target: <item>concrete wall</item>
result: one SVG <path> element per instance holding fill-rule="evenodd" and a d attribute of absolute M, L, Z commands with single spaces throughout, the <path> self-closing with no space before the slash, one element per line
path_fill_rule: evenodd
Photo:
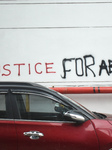
<path fill-rule="evenodd" d="M 76 101 L 84 106 L 91 111 L 105 113 L 109 114 L 112 113 L 112 94 L 66 94 L 64 95 Z"/>

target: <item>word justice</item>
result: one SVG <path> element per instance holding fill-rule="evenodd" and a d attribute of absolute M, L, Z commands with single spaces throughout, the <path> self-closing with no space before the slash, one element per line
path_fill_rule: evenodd
<path fill-rule="evenodd" d="M 32 71 L 32 67 L 30 66 L 32 66 L 29 62 L 28 64 L 24 63 L 19 63 L 15 64 L 12 64 L 14 65 L 8 64 L 3 65 L 3 68 L 1 68 L 1 75 L 4 76 L 10 76 L 12 72 L 11 68 L 12 70 L 12 66 L 14 70 L 15 68 L 17 71 L 18 76 L 21 76 L 22 72 L 22 70 L 26 69 L 29 75 L 31 75 Z M 49 63 L 41 63 L 39 62 L 33 65 L 33 69 L 36 74 L 42 74 L 43 72 L 47 74 L 50 73 L 55 73 L 57 72 L 53 70 L 53 67 L 54 63 L 53 62 Z M 45 68 L 45 70 L 42 70 L 42 68 Z"/>

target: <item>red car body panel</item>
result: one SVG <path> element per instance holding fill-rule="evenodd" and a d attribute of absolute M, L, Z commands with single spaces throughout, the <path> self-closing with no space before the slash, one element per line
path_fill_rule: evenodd
<path fill-rule="evenodd" d="M 101 150 L 110 150 L 108 149 L 112 148 L 112 125 L 108 122 L 110 121 L 104 120 L 95 119 L 93 120 L 92 121 L 92 122 L 96 131 L 97 136 L 98 136 L 100 147 Z"/>
<path fill-rule="evenodd" d="M 89 120 L 84 123 L 79 125 L 78 125 L 74 123 L 64 123 L 58 122 L 41 122 L 23 121 L 15 121 L 17 131 L 18 141 L 18 150 L 26 150 L 24 149 L 31 150 L 38 150 L 36 149 L 43 150 L 76 150 L 99 150 L 99 145 L 97 137 L 93 126 L 90 120 Z M 39 138 L 38 140 L 33 140 L 28 137 L 23 135 L 24 132 L 28 132 L 29 131 L 38 131 L 44 134 L 44 136 Z M 96 144 L 93 144 L 94 143 Z"/>
<path fill-rule="evenodd" d="M 17 150 L 17 135 L 15 127 L 15 125 L 14 121 L 2 120 L 0 120 L 0 150 Z"/>

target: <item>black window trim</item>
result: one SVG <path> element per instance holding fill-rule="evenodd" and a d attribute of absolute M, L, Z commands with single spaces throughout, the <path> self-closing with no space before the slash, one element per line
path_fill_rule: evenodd
<path fill-rule="evenodd" d="M 53 122 L 51 123 L 71 123 L 75 124 L 76 123 L 77 125 L 77 122 L 73 121 L 66 121 L 68 120 L 63 121 L 51 120 L 32 120 L 28 119 L 30 120 L 26 119 L 15 119 L 15 121 L 24 122 L 22 121 L 29 122 L 38 122 L 49 123 Z"/>
<path fill-rule="evenodd" d="M 17 88 L 19 89 L 15 88 L 16 89 L 11 88 L 11 92 L 14 93 L 21 93 L 19 92 L 23 93 L 21 92 L 26 93 L 30 93 L 35 94 L 33 93 L 38 94 L 36 93 L 40 94 L 45 95 L 52 98 L 53 97 L 54 97 L 59 100 L 59 98 L 62 102 L 62 99 L 58 97 L 60 95 L 57 96 L 51 93 L 49 93 L 40 89 L 36 90 L 38 89 L 33 89 L 25 88 L 27 89 L 23 88 Z"/>
<path fill-rule="evenodd" d="M 6 110 L 7 118 L 0 118 L 0 120 L 8 120 L 6 121 L 10 120 L 14 120 L 13 113 L 12 105 L 11 100 L 11 94 L 9 89 L 7 88 L 3 88 L 1 89 L 0 87 L 0 94 L 5 94 L 5 96 L 6 100 L 5 98 L 6 102 L 5 105 L 6 103 Z"/>
<path fill-rule="evenodd" d="M 20 91 L 22 92 L 17 91 L 16 93 L 16 91 L 12 91 L 12 94 L 22 94 L 35 95 L 42 96 L 50 99 L 54 101 L 62 104 L 66 106 L 71 106 L 69 105 L 60 99 L 59 99 L 54 96 L 50 96 L 46 94 L 42 93 L 34 92 L 29 92 L 25 91 L 25 92 Z M 54 99 L 54 97 L 55 97 L 55 98 Z"/>
<path fill-rule="evenodd" d="M 20 88 L 11 88 L 11 90 L 12 94 L 21 93 L 27 94 L 28 93 L 37 94 L 37 93 L 42 95 L 43 96 L 47 96 L 52 99 L 53 97 L 59 101 L 57 102 L 64 104 L 62 105 L 73 107 L 71 108 L 75 109 L 83 114 L 86 118 L 86 120 L 95 119 L 95 117 L 87 112 L 83 110 L 80 108 L 78 107 L 80 106 L 75 106 L 75 104 L 74 104 L 70 101 L 63 98 L 65 97 L 63 97 L 59 94 L 58 93 L 53 91 L 52 93 L 52 90 L 50 94 L 50 92 L 43 91 L 45 90 L 40 89 L 32 88 L 34 89 L 30 88 L 24 88 L 26 87 L 22 88 L 18 87 Z M 16 108 L 18 107 L 16 106 L 15 106 Z"/>
<path fill-rule="evenodd" d="M 14 95 L 19 94 L 24 94 L 35 95 L 45 97 L 50 99 L 61 104 L 65 105 L 67 107 L 73 107 L 69 105 L 59 99 L 59 100 L 52 97 L 54 96 L 51 96 L 51 97 L 45 94 L 40 94 L 39 92 L 39 95 L 37 90 L 37 93 L 33 92 L 28 92 L 24 91 L 26 92 L 13 91 L 11 90 L 12 95 L 14 103 L 13 101 L 13 111 L 17 114 L 14 115 L 14 119 L 17 121 L 24 121 L 39 122 L 53 122 L 68 123 L 76 123 L 73 121 L 66 121 L 68 120 L 63 121 L 59 121 L 55 120 L 57 121 L 53 120 L 33 120 L 21 119 L 19 110 L 17 104 L 17 100 L 15 99 L 14 101 Z"/>

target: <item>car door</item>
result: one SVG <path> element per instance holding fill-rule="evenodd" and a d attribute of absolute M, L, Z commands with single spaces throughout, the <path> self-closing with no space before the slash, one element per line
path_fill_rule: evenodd
<path fill-rule="evenodd" d="M 65 104 L 56 98 L 51 95 L 51 96 L 43 94 L 37 93 L 17 92 L 12 92 L 14 101 L 16 102 L 15 105 L 17 104 L 17 108 L 18 114 L 17 118 L 15 121 L 18 139 L 18 150 L 26 150 L 24 149 L 31 150 L 70 150 L 98 150 L 99 148 L 98 140 L 92 124 L 90 120 L 88 120 L 82 124 L 77 124 L 76 122 L 67 120 L 65 119 L 63 114 L 67 111 L 71 109 L 72 109 L 71 106 Z M 62 107 L 57 107 L 60 106 Z"/>
<path fill-rule="evenodd" d="M 9 94 L 8 89 L 0 89 L 0 150 L 17 150 L 17 137 L 15 127 L 15 123 L 13 119 L 12 109 L 11 105 L 10 92 Z"/>

